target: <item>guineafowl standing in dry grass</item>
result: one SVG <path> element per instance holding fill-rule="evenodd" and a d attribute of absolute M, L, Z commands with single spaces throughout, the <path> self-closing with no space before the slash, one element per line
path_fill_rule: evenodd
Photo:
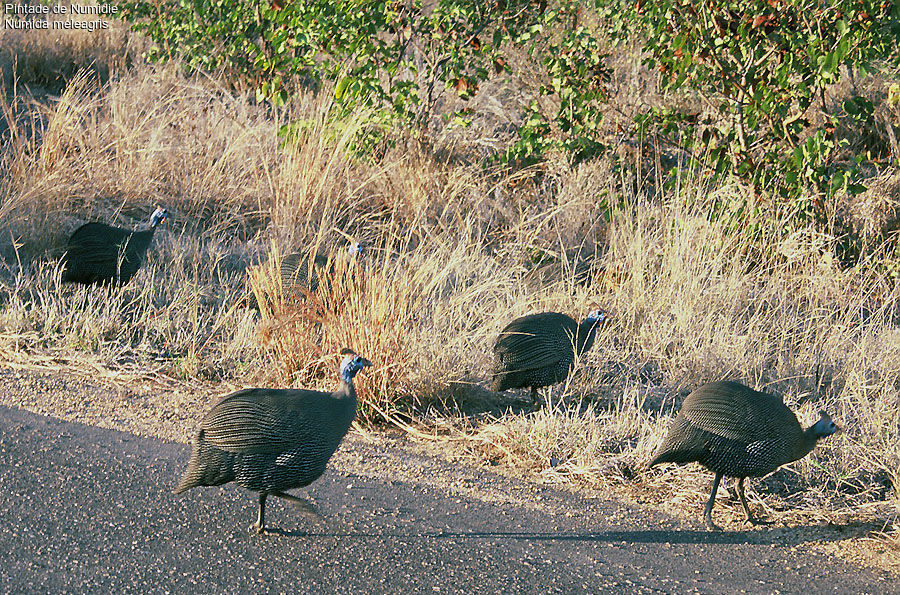
<path fill-rule="evenodd" d="M 341 383 L 337 390 L 331 393 L 311 390 L 265 389 L 248 389 L 235 392 L 221 399 L 203 419 L 193 442 L 191 458 L 175 493 L 180 493 L 197 486 L 213 486 L 231 482 L 259 493 L 259 519 L 250 529 L 265 534 L 265 504 L 268 494 L 298 502 L 304 501 L 283 492 L 290 489 L 304 487 L 321 477 L 327 463 L 349 429 L 356 413 L 357 401 L 353 380 L 357 372 L 373 364 L 349 349 L 343 349 L 340 369 Z"/>
<path fill-rule="evenodd" d="M 685 463 L 697 461 L 715 474 L 711 495 L 704 510 L 704 519 L 709 529 L 718 530 L 711 516 L 717 490 L 723 476 L 735 477 L 738 494 L 749 522 L 758 523 L 751 515 L 744 493 L 744 481 L 746 477 L 762 477 L 783 465 L 802 458 L 812 451 L 819 439 L 832 435 L 839 429 L 825 412 L 820 412 L 820 419 L 804 431 L 793 412 L 776 396 L 756 391 L 736 382 L 720 381 L 701 386 L 687 396 L 670 429 L 666 438 L 655 454 L 650 467 L 664 462 Z"/>
<path fill-rule="evenodd" d="M 320 272 L 325 272 L 331 262 L 327 253 L 319 253 L 314 256 L 310 264 L 310 254 L 300 252 L 293 252 L 285 255 L 281 261 L 278 273 L 283 294 L 287 296 L 294 296 L 318 290 Z M 352 259 L 364 254 L 365 244 L 361 242 L 353 242 L 346 247 Z M 259 303 L 254 292 L 250 290 L 247 300 L 248 307 L 259 311 Z"/>
<path fill-rule="evenodd" d="M 78 228 L 68 240 L 67 250 L 62 260 L 62 281 L 73 282 L 85 284 L 106 283 L 127 284 L 140 268 L 158 225 L 167 219 L 169 213 L 166 209 L 157 207 L 151 216 L 148 229 L 139 232 L 95 222 L 85 224 Z"/>
<path fill-rule="evenodd" d="M 590 259 L 578 259 L 572 266 L 565 262 L 555 261 L 535 266 L 524 273 L 521 279 L 524 287 L 533 292 L 537 292 L 561 283 L 568 283 L 584 287 L 589 283 L 594 272 L 593 263 Z"/>
<path fill-rule="evenodd" d="M 534 314 L 515 319 L 502 330 L 494 346 L 495 362 L 491 390 L 498 392 L 511 388 L 530 387 L 534 403 L 538 402 L 538 388 L 553 385 L 566 379 L 576 358 L 591 348 L 595 340 L 596 328 L 605 321 L 607 314 L 601 309 L 591 311 L 581 325 L 565 314 L 550 312 Z"/>
<path fill-rule="evenodd" d="M 329 263 L 329 256 L 323 253 L 315 254 L 311 268 L 308 254 L 296 252 L 285 255 L 280 264 L 279 272 L 285 293 L 295 293 L 299 291 L 315 292 L 319 284 L 319 271 L 325 271 Z M 351 258 L 355 258 L 364 253 L 365 245 L 359 242 L 353 242 L 346 247 Z"/>

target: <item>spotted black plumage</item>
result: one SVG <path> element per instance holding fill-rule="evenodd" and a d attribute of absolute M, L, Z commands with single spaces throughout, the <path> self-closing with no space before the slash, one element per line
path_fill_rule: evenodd
<path fill-rule="evenodd" d="M 533 401 L 537 402 L 537 389 L 564 381 L 577 357 L 590 349 L 594 343 L 597 326 L 605 320 L 606 314 L 601 310 L 595 310 L 579 325 L 568 315 L 552 312 L 533 314 L 515 319 L 502 330 L 494 346 L 495 360 L 491 389 L 498 392 L 511 388 L 531 387 Z"/>
<path fill-rule="evenodd" d="M 322 475 L 328 461 L 349 429 L 356 413 L 357 401 L 352 379 L 359 370 L 373 364 L 348 349 L 344 349 L 341 367 L 341 386 L 332 393 L 309 390 L 267 389 L 254 388 L 238 391 L 221 399 L 204 418 L 194 440 L 191 458 L 175 493 L 180 493 L 197 486 L 211 486 L 234 482 L 243 487 L 260 493 L 259 518 L 253 528 L 262 534 L 264 530 L 265 499 L 269 494 L 288 499 L 296 499 L 283 491 L 307 486 Z"/>
<path fill-rule="evenodd" d="M 84 224 L 75 231 L 69 239 L 66 252 L 62 260 L 62 281 L 87 284 L 106 283 L 127 284 L 136 273 L 142 264 L 144 256 L 150 246 L 156 227 L 168 217 L 168 210 L 158 207 L 151 216 L 148 229 L 137 232 L 96 222 Z"/>
<path fill-rule="evenodd" d="M 715 474 L 712 493 L 704 511 L 705 523 L 712 529 L 717 529 L 711 518 L 711 512 L 721 477 L 726 476 L 737 478 L 737 490 L 748 521 L 755 522 L 749 510 L 744 493 L 744 481 L 746 477 L 760 477 L 773 471 L 782 465 L 802 458 L 814 448 L 818 440 L 834 433 L 838 429 L 826 412 L 820 412 L 820 420 L 805 430 L 800 425 L 795 414 L 775 396 L 753 390 L 736 382 L 720 381 L 701 386 L 687 396 L 666 437 L 649 466 L 665 462 L 684 463 L 697 461 Z"/>

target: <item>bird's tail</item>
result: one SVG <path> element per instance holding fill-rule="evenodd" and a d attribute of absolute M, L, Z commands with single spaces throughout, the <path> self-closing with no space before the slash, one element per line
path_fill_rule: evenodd
<path fill-rule="evenodd" d="M 197 481 L 198 476 L 200 475 L 198 465 L 193 456 L 178 485 L 175 489 L 173 493 L 177 495 L 182 493 L 189 489 L 200 485 Z"/>
<path fill-rule="evenodd" d="M 651 460 L 647 466 L 649 468 L 661 463 L 668 462 L 681 462 L 672 459 L 671 454 L 673 453 L 665 452 L 660 452 L 658 451 L 655 457 Z"/>
<path fill-rule="evenodd" d="M 502 392 L 510 388 L 514 388 L 516 385 L 516 378 L 508 372 L 501 372 L 503 371 L 493 373 L 490 390 L 494 392 Z"/>
<path fill-rule="evenodd" d="M 176 495 L 194 487 L 220 485 L 233 480 L 235 476 L 234 470 L 235 460 L 233 454 L 206 443 L 203 438 L 203 429 L 197 435 L 193 443 L 191 457 L 187 467 L 178 485 L 174 491 Z"/>
<path fill-rule="evenodd" d="M 503 390 L 502 383 L 502 378 L 500 374 L 495 374 L 492 379 L 490 387 L 490 390 L 494 392 L 500 392 Z"/>
<path fill-rule="evenodd" d="M 682 445 L 677 448 L 672 448 L 667 444 L 663 444 L 657 451 L 652 461 L 648 465 L 648 469 L 658 464 L 667 462 L 679 464 L 685 464 L 691 462 L 703 460 L 708 453 L 705 447 L 702 445 L 692 447 L 688 445 Z"/>

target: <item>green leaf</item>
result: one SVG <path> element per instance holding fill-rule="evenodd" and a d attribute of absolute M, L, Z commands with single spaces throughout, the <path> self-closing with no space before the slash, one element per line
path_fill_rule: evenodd
<path fill-rule="evenodd" d="M 828 52 L 824 57 L 822 65 L 822 69 L 823 73 L 830 75 L 834 73 L 837 67 L 838 61 L 835 52 Z"/>
<path fill-rule="evenodd" d="M 344 76 L 338 83 L 335 88 L 334 95 L 336 100 L 341 101 L 344 97 L 346 91 L 349 86 L 353 82 L 353 78 L 349 76 Z"/>

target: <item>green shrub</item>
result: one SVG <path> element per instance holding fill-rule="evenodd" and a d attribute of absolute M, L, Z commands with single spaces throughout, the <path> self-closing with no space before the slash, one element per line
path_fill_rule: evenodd
<path fill-rule="evenodd" d="M 260 96 L 282 104 L 301 82 L 316 84 L 330 80 L 337 104 L 346 111 L 363 106 L 373 115 L 369 142 L 359 148 L 365 151 L 395 123 L 415 124 L 414 130 L 422 130 L 429 122 L 442 92 L 448 91 L 465 100 L 475 96 L 482 82 L 510 71 L 506 51 L 526 52 L 544 67 L 544 80 L 537 94 L 552 97 L 555 110 L 539 110 L 533 102 L 524 115 L 526 123 L 515 146 L 502 158 L 507 161 L 534 161 L 551 148 L 564 150 L 579 159 L 596 154 L 603 147 L 599 140 L 600 105 L 604 98 L 605 67 L 598 40 L 588 28 L 577 24 L 578 1 L 564 0 L 550 5 L 524 0 L 500 0 L 491 3 L 469 0 L 440 0 L 427 11 L 420 0 L 386 2 L 370 0 L 274 0 L 270 3 L 246 0 L 170 0 L 163 4 L 134 0 L 121 5 L 123 17 L 156 42 L 150 58 L 167 59 L 178 56 L 191 67 L 210 70 L 222 69 L 238 84 L 250 84 Z M 447 119 L 465 124 L 465 109 Z"/>
<path fill-rule="evenodd" d="M 849 142 L 834 135 L 840 119 L 850 128 L 873 118 L 873 105 L 864 98 L 854 96 L 838 105 L 829 102 L 828 91 L 850 71 L 862 74 L 882 60 L 897 59 L 897 39 L 900 34 L 900 5 L 882 0 L 731 0 L 720 2 L 705 0 L 659 0 L 647 1 L 597 0 L 597 5 L 614 24 L 614 33 L 621 38 L 638 32 L 646 38 L 647 64 L 658 69 L 664 90 L 671 92 L 687 89 L 694 91 L 705 108 L 648 108 L 635 122 L 641 135 L 653 132 L 683 151 L 716 175 L 735 174 L 788 199 L 832 193 L 841 189 L 857 192 L 859 158 L 842 152 Z M 812 205 L 800 205 L 809 215 L 814 209 Z"/>

